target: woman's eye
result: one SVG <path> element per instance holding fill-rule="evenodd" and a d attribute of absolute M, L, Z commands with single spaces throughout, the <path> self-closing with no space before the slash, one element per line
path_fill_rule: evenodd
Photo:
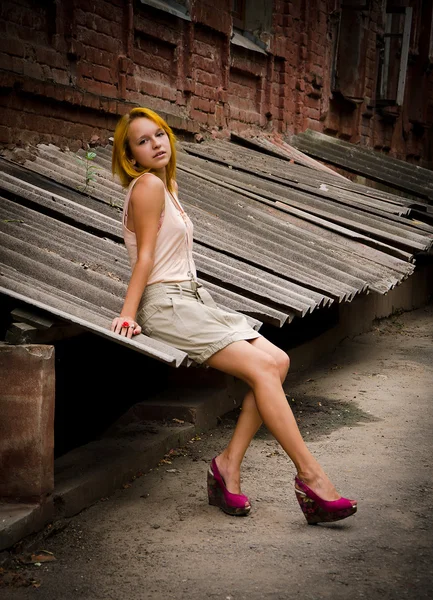
<path fill-rule="evenodd" d="M 164 135 L 164 132 L 159 132 L 157 135 L 157 137 L 160 137 Z"/>
<path fill-rule="evenodd" d="M 143 139 L 145 140 L 141 140 L 139 143 L 139 145 L 141 145 L 147 142 L 147 140 Z"/>

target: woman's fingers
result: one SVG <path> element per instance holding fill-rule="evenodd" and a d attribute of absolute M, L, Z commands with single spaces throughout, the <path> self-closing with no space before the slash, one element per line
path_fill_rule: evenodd
<path fill-rule="evenodd" d="M 122 317 L 116 317 L 113 321 L 111 325 L 110 330 L 115 333 L 131 339 L 133 335 L 137 335 L 141 333 L 141 328 L 133 319 Z"/>

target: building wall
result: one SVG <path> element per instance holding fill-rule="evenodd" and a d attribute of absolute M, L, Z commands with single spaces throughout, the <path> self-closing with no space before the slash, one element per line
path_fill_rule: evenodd
<path fill-rule="evenodd" d="M 377 71 L 377 40 L 384 30 L 385 0 L 359 0 L 351 3 L 358 7 L 365 1 L 370 7 L 356 15 L 361 27 L 353 36 L 352 12 L 345 26 L 347 47 L 343 46 L 343 30 L 340 25 L 340 43 L 343 50 L 340 66 L 347 74 L 343 85 L 356 87 L 357 101 L 336 91 L 332 78 L 337 50 L 336 41 L 343 8 L 339 0 L 273 0 L 273 11 L 269 11 L 269 0 L 246 0 L 245 27 L 256 42 L 252 49 L 232 42 L 231 0 L 190 0 L 190 19 L 178 17 L 137 0 L 36 0 L 3 0 L 0 12 L 0 144 L 13 146 L 43 142 L 76 148 L 91 142 L 106 143 L 119 116 L 138 104 L 148 106 L 162 113 L 175 129 L 224 137 L 231 131 L 248 134 L 264 130 L 290 135 L 310 128 L 384 151 L 394 156 L 427 166 L 433 166 L 431 131 L 433 119 L 433 77 L 427 51 L 431 43 L 432 3 L 426 0 L 393 0 L 393 5 L 413 6 L 413 21 L 404 106 L 379 108 L 375 103 Z"/>

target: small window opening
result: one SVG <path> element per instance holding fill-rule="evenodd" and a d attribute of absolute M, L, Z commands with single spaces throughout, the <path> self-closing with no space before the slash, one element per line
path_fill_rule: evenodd
<path fill-rule="evenodd" d="M 141 3 L 161 11 L 165 12 L 182 19 L 190 21 L 191 20 L 189 12 L 190 8 L 189 4 L 189 0 L 140 0 Z"/>
<path fill-rule="evenodd" d="M 272 24 L 272 3 L 268 0 L 231 0 L 233 27 L 232 43 L 245 47 L 251 50 L 256 50 L 260 52 L 266 52 L 269 48 Z M 245 43 L 245 39 L 247 40 L 253 43 Z"/>
<path fill-rule="evenodd" d="M 376 101 L 377 105 L 399 106 L 403 105 L 409 51 L 413 8 L 409 7 L 389 8 L 386 13 L 385 32 L 382 39 L 378 38 L 378 76 L 376 94 Z"/>
<path fill-rule="evenodd" d="M 333 57 L 331 79 L 332 91 L 341 96 L 352 103 L 358 104 L 364 100 L 366 57 L 368 45 L 370 14 L 370 0 L 345 0 L 341 5 L 340 10 L 331 13 L 328 23 L 329 33 L 333 41 Z"/>
<path fill-rule="evenodd" d="M 239 29 L 244 29 L 245 21 L 245 0 L 232 0 L 232 8 L 233 26 Z"/>

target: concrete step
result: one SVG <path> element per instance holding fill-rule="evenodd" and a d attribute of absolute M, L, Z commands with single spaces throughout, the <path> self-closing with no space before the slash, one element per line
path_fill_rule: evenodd
<path fill-rule="evenodd" d="M 153 468 L 170 449 L 184 446 L 194 435 L 195 427 L 192 423 L 167 425 L 153 422 L 140 422 L 127 425 L 113 434 L 75 449 L 55 461 L 55 483 L 54 492 L 42 504 L 22 504 L 6 503 L 0 504 L 0 551 L 10 547 L 23 538 L 38 531 L 50 522 L 72 516 L 103 498 L 108 496 L 128 482 Z"/>

